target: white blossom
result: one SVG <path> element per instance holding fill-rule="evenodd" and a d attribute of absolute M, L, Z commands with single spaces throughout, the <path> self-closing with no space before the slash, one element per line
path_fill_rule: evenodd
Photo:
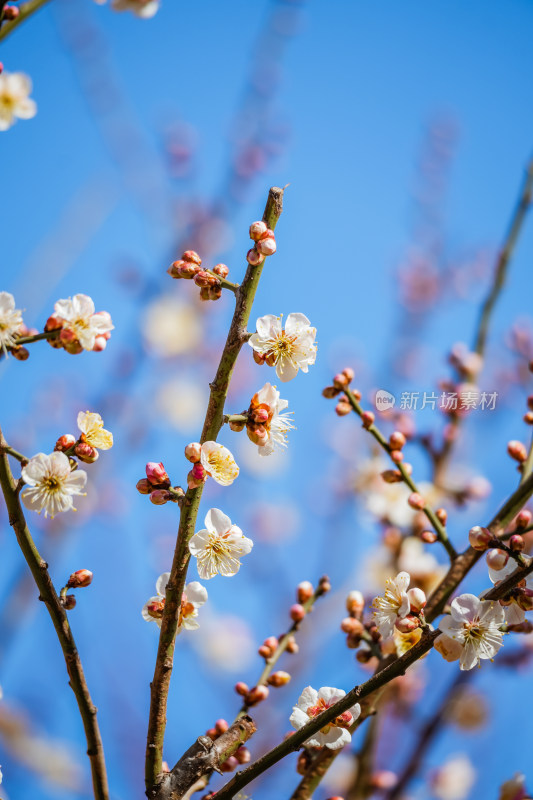
<path fill-rule="evenodd" d="M 103 427 L 103 421 L 101 417 L 98 413 L 86 411 L 88 412 L 79 412 L 77 419 L 77 425 L 82 434 L 81 440 L 93 447 L 104 450 L 110 449 L 113 445 L 113 435 Z"/>
<path fill-rule="evenodd" d="M 0 75 L 0 131 L 6 130 L 12 126 L 19 119 L 29 119 L 35 116 L 37 112 L 37 107 L 35 101 L 29 97 L 32 90 L 32 84 L 30 78 L 26 75 L 22 73 L 11 73 L 3 71 Z"/>
<path fill-rule="evenodd" d="M 195 630 L 199 628 L 199 624 L 196 619 L 198 615 L 198 608 L 204 605 L 208 598 L 207 590 L 198 581 L 194 581 L 185 586 L 183 594 L 179 613 L 178 634 L 183 630 Z M 170 571 L 160 575 L 156 583 L 156 596 L 151 597 L 143 607 L 141 612 L 144 619 L 149 622 L 154 621 L 160 628 L 166 599 L 166 589 L 170 576 Z"/>
<path fill-rule="evenodd" d="M 268 406 L 270 411 L 269 420 L 265 423 L 265 427 L 269 435 L 268 439 L 264 445 L 258 445 L 258 453 L 263 456 L 270 455 L 279 447 L 287 448 L 287 432 L 295 427 L 289 417 L 291 412 L 283 413 L 288 406 L 288 401 L 280 398 L 280 392 L 268 382 L 252 397 L 252 406 L 257 406 L 264 405 Z"/>
<path fill-rule="evenodd" d="M 55 316 L 63 320 L 63 328 L 71 331 L 85 350 L 93 350 L 97 336 L 102 336 L 114 329 L 110 315 L 106 312 L 95 312 L 95 307 L 92 298 L 83 294 L 78 294 L 71 298 L 59 300 L 55 304 Z"/>
<path fill-rule="evenodd" d="M 15 308 L 15 301 L 13 295 L 3 290 L 0 294 L 0 347 L 5 353 L 6 348 L 13 346 L 18 335 L 19 328 L 23 323 L 21 311 Z"/>
<path fill-rule="evenodd" d="M 201 530 L 193 535 L 189 543 L 189 549 L 192 555 L 196 557 L 199 576 L 203 579 L 210 579 L 217 574 L 225 576 L 234 576 L 240 568 L 240 557 L 249 553 L 253 546 L 253 542 L 244 536 L 240 528 L 232 524 L 230 518 L 217 508 L 212 508 L 207 513 L 205 520 L 206 529 Z"/>
<path fill-rule="evenodd" d="M 276 367 L 276 374 L 283 383 L 295 377 L 299 369 L 306 373 L 309 365 L 315 364 L 316 354 L 316 346 L 315 342 L 316 330 L 305 315 L 301 313 L 290 313 L 283 330 L 280 316 L 266 315 L 258 319 L 256 323 L 256 332 L 249 339 L 249 345 L 271 365 Z"/>
<path fill-rule="evenodd" d="M 446 660 L 455 660 L 457 656 L 453 657 L 452 651 L 458 654 L 461 670 L 469 670 L 478 664 L 481 659 L 492 659 L 503 644 L 503 635 L 500 629 L 506 620 L 502 606 L 498 602 L 484 601 L 471 594 L 463 594 L 451 601 L 451 614 L 443 618 L 440 622 L 439 627 L 444 636 L 452 640 L 456 645 L 450 645 L 450 657 Z M 456 648 L 460 645 L 460 653 Z M 436 641 L 440 642 L 441 636 Z"/>
<path fill-rule="evenodd" d="M 224 446 L 214 441 L 208 441 L 202 444 L 200 462 L 206 472 L 220 485 L 227 486 L 233 483 L 239 473 L 239 469 L 231 452 Z"/>
<path fill-rule="evenodd" d="M 460 754 L 451 758 L 441 767 L 436 771 L 431 782 L 431 786 L 432 794 L 440 800 L 464 800 L 468 797 L 476 779 L 476 772 L 469 759 L 465 756 Z"/>
<path fill-rule="evenodd" d="M 394 630 L 394 626 L 397 618 L 404 618 L 409 613 L 410 605 L 407 591 L 410 581 L 410 575 L 406 572 L 401 572 L 394 578 L 387 578 L 386 584 L 385 595 L 374 598 L 372 605 L 374 609 L 373 617 L 379 631 L 385 639 L 391 636 Z"/>
<path fill-rule="evenodd" d="M 308 685 L 303 691 L 290 717 L 291 725 L 297 730 L 332 706 L 336 702 L 345 696 L 345 691 L 330 687 L 322 687 L 317 691 Z M 333 750 L 340 749 L 351 741 L 351 735 L 348 729 L 359 716 L 361 712 L 360 704 L 356 704 L 326 725 L 317 733 L 305 742 L 305 746 L 318 747 L 326 747 Z"/>
<path fill-rule="evenodd" d="M 112 9 L 119 12 L 124 11 L 130 11 L 137 16 L 143 18 L 151 18 L 156 14 L 159 8 L 159 0 L 112 0 L 111 5 Z"/>
<path fill-rule="evenodd" d="M 509 599 L 509 603 L 503 606 L 505 617 L 507 624 L 512 625 L 520 624 L 525 618 L 525 612 L 519 605 L 515 597 L 511 595 Z M 506 578 L 516 570 L 518 566 L 514 559 L 510 558 L 507 563 L 501 570 L 496 570 L 490 567 L 488 568 L 490 581 L 494 584 L 497 584 Z M 529 590 L 533 590 L 533 574 L 529 574 L 520 585 Z"/>
<path fill-rule="evenodd" d="M 21 471 L 22 478 L 29 488 L 24 489 L 21 495 L 22 501 L 27 508 L 40 513 L 44 510 L 46 517 L 49 513 L 52 518 L 58 513 L 72 510 L 76 510 L 73 505 L 73 496 L 78 495 L 84 495 L 83 490 L 86 484 L 87 476 L 86 471 L 79 469 L 72 471 L 68 457 L 62 452 L 57 451 L 47 455 L 40 453 L 31 458 L 27 465 Z"/>

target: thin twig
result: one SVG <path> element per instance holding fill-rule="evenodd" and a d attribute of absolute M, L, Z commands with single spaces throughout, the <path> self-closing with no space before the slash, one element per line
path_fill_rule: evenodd
<path fill-rule="evenodd" d="M 0 482 L 7 507 L 10 523 L 15 533 L 20 547 L 27 562 L 40 593 L 40 599 L 45 602 L 62 649 L 69 677 L 69 683 L 75 695 L 84 727 L 91 768 L 94 796 L 96 800 L 109 800 L 109 793 L 103 747 L 97 720 L 97 710 L 92 701 L 84 674 L 81 662 L 66 612 L 61 604 L 48 571 L 48 566 L 38 551 L 28 528 L 20 502 L 16 483 L 13 477 L 5 450 L 6 444 L 0 430 L 0 449 L 4 450 L 0 455 Z"/>
<path fill-rule="evenodd" d="M 179 612 L 190 557 L 188 543 L 194 533 L 197 515 L 203 489 L 203 485 L 198 488 L 187 490 L 182 504 L 176 545 L 169 579 L 166 589 L 166 598 L 153 680 L 151 684 L 151 698 L 146 752 L 145 777 L 147 796 L 152 799 L 156 794 L 161 772 L 168 692 L 173 664 L 173 659 Z M 264 262 L 258 266 L 248 266 L 244 279 L 236 294 L 236 307 L 215 378 L 211 385 L 210 397 L 200 442 L 215 441 L 223 422 L 224 406 L 233 370 L 240 351 L 247 338 L 247 326 Z M 283 189 L 272 187 L 269 193 L 263 217 L 269 228 L 273 230 L 282 212 Z"/>
<path fill-rule="evenodd" d="M 6 38 L 23 22 L 31 16 L 47 3 L 50 1 L 48 0 L 28 0 L 30 1 L 23 4 L 19 7 L 19 15 L 13 20 L 3 23 L 0 29 L 0 41 Z"/>

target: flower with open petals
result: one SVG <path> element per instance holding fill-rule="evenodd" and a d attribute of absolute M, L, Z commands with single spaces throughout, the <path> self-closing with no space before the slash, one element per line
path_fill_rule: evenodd
<path fill-rule="evenodd" d="M 254 442 L 254 416 L 257 412 L 262 413 L 267 417 L 259 426 L 268 435 L 264 442 L 257 441 L 259 454 L 263 456 L 271 455 L 277 448 L 287 448 L 287 432 L 295 427 L 289 417 L 290 412 L 283 413 L 288 406 L 288 401 L 280 398 L 280 393 L 271 383 L 267 383 L 253 396 L 249 411 L 249 436 Z"/>
<path fill-rule="evenodd" d="M 86 411 L 88 412 L 79 412 L 77 419 L 77 424 L 79 429 L 82 433 L 81 440 L 93 447 L 104 450 L 110 449 L 113 445 L 113 434 L 103 428 L 103 421 L 101 417 L 98 413 Z"/>
<path fill-rule="evenodd" d="M 95 312 L 95 307 L 92 298 L 84 294 L 78 294 L 71 298 L 59 300 L 55 304 L 55 316 L 63 322 L 63 329 L 71 331 L 84 349 L 89 351 L 93 350 L 97 337 L 105 336 L 114 328 L 110 315 L 106 312 Z"/>
<path fill-rule="evenodd" d="M 83 490 L 86 484 L 87 476 L 86 472 L 79 469 L 72 472 L 68 457 L 63 452 L 55 451 L 49 455 L 40 453 L 30 459 L 29 463 L 22 469 L 21 476 L 28 487 L 23 490 L 21 497 L 25 506 L 29 509 L 41 513 L 44 509 L 45 517 L 49 515 L 53 518 L 57 513 L 72 510 L 76 510 L 73 505 L 73 496 L 78 495 L 84 495 Z"/>
<path fill-rule="evenodd" d="M 410 575 L 406 572 L 401 572 L 394 579 L 389 577 L 386 581 L 386 587 L 385 594 L 374 599 L 372 604 L 374 609 L 373 617 L 379 631 L 385 639 L 392 635 L 397 618 L 402 618 L 406 617 L 410 609 L 410 605 L 407 591 L 410 581 Z"/>
<path fill-rule="evenodd" d="M 469 670 L 478 664 L 481 659 L 492 659 L 503 644 L 503 635 L 500 629 L 505 621 L 504 610 L 498 602 L 481 600 L 473 594 L 463 594 L 451 601 L 451 614 L 443 618 L 440 622 L 439 627 L 444 636 L 452 640 L 461 648 L 458 654 L 461 670 Z M 442 638 L 438 637 L 437 642 Z"/>
<path fill-rule="evenodd" d="M 523 580 L 514 592 L 511 592 L 503 605 L 506 621 L 508 625 L 514 625 L 522 623 L 524 621 L 526 613 L 520 606 L 518 602 L 521 588 L 529 590 L 533 590 L 533 574 L 530 574 Z M 501 569 L 497 570 L 489 566 L 489 577 L 493 584 L 497 584 L 506 578 L 516 570 L 518 566 L 514 559 L 510 558 L 505 566 Z"/>
<path fill-rule="evenodd" d="M 23 323 L 21 311 L 15 308 L 15 301 L 13 295 L 8 292 L 2 291 L 0 294 L 0 348 L 4 350 L 9 347 L 13 346 L 18 335 L 19 329 Z"/>
<path fill-rule="evenodd" d="M 197 565 L 200 578 L 209 580 L 217 574 L 225 576 L 234 576 L 240 568 L 240 557 L 249 553 L 253 546 L 253 542 L 244 536 L 240 528 L 231 524 L 230 518 L 217 508 L 211 508 L 205 518 L 206 528 L 194 534 L 189 543 L 189 549 L 192 555 L 197 558 Z"/>
<path fill-rule="evenodd" d="M 288 317 L 284 328 L 282 328 L 281 316 L 266 315 L 258 319 L 256 323 L 256 332 L 249 338 L 249 344 L 258 355 L 268 364 L 276 367 L 276 373 L 281 381 L 286 382 L 294 378 L 300 369 L 304 372 L 308 372 L 308 366 L 315 363 L 316 355 L 316 329 L 310 325 L 309 319 L 303 313 L 290 313 Z"/>
<path fill-rule="evenodd" d="M 18 119 L 29 119 L 35 116 L 37 112 L 37 107 L 35 101 L 29 97 L 32 89 L 32 84 L 30 78 L 26 75 L 22 73 L 11 73 L 3 71 L 0 75 L 0 131 L 6 130 L 12 126 Z"/>
<path fill-rule="evenodd" d="M 308 685 L 303 691 L 290 717 L 291 725 L 297 730 L 332 706 L 336 702 L 345 696 L 345 691 L 330 687 L 322 687 L 317 691 Z M 326 747 L 332 750 L 340 749 L 351 741 L 351 735 L 348 729 L 359 716 L 361 712 L 360 704 L 355 704 L 354 706 L 340 715 L 331 722 L 326 724 L 319 732 L 305 742 L 305 746 L 316 747 Z"/>
<path fill-rule="evenodd" d="M 207 591 L 199 582 L 195 581 L 185 586 L 179 613 L 178 634 L 183 629 L 194 630 L 199 627 L 196 617 L 198 616 L 198 610 L 207 600 Z M 166 600 L 166 589 L 170 576 L 170 571 L 160 575 L 156 583 L 157 595 L 150 598 L 142 609 L 142 616 L 147 621 L 154 621 L 160 628 Z"/>
<path fill-rule="evenodd" d="M 231 485 L 239 473 L 239 469 L 231 452 L 224 446 L 214 441 L 206 441 L 201 448 L 201 453 L 200 462 L 206 473 L 212 477 L 219 484 L 225 486 Z"/>

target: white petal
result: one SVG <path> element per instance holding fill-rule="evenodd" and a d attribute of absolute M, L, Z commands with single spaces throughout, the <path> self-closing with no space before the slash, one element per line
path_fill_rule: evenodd
<path fill-rule="evenodd" d="M 451 614 L 453 619 L 460 622 L 471 621 L 476 617 L 480 610 L 481 601 L 475 595 L 466 593 L 461 595 L 453 600 L 451 603 Z"/>
<path fill-rule="evenodd" d="M 190 602 L 196 607 L 202 606 L 208 600 L 208 594 L 206 589 L 199 582 L 195 581 L 188 584 L 185 588 L 185 593 L 189 602 Z"/>
<path fill-rule="evenodd" d="M 189 550 L 191 554 L 195 557 L 199 555 L 204 552 L 209 543 L 210 537 L 209 531 L 204 529 L 204 530 L 199 531 L 192 536 L 189 542 Z"/>
<path fill-rule="evenodd" d="M 293 727 L 297 730 L 305 725 L 309 720 L 309 718 L 306 713 L 302 709 L 297 706 L 294 706 L 290 718 L 290 722 Z"/>
<path fill-rule="evenodd" d="M 26 483 L 32 485 L 40 481 L 49 474 L 50 466 L 49 457 L 43 453 L 39 453 L 30 459 L 29 463 L 21 469 L 21 476 Z"/>
<path fill-rule="evenodd" d="M 264 339 L 272 339 L 281 334 L 282 329 L 281 320 L 274 315 L 265 315 L 265 316 L 258 318 L 256 324 L 256 331 L 259 336 Z"/>
<path fill-rule="evenodd" d="M 293 379 L 297 375 L 298 371 L 298 366 L 294 365 L 290 359 L 283 357 L 278 362 L 276 366 L 276 373 L 279 379 L 283 382 L 287 382 Z"/>
<path fill-rule="evenodd" d="M 170 572 L 165 572 L 159 576 L 156 582 L 156 590 L 159 596 L 165 597 L 166 592 L 166 586 L 168 583 L 170 576 Z"/>
<path fill-rule="evenodd" d="M 467 642 L 464 647 L 460 659 L 460 669 L 467 671 L 471 669 L 476 666 L 479 660 L 476 648 L 472 642 Z"/>
<path fill-rule="evenodd" d="M 298 701 L 298 705 L 302 710 L 306 711 L 308 707 L 316 705 L 318 698 L 318 692 L 312 687 L 308 685 L 302 692 Z"/>
<path fill-rule="evenodd" d="M 345 691 L 331 687 L 321 687 L 318 691 L 318 697 L 323 699 L 329 704 L 333 701 L 335 701 L 345 696 Z"/>
<path fill-rule="evenodd" d="M 297 312 L 288 315 L 285 325 L 285 330 L 289 335 L 301 333 L 310 326 L 310 321 L 304 314 Z"/>
<path fill-rule="evenodd" d="M 206 528 L 211 532 L 215 533 L 220 536 L 228 532 L 231 527 L 231 519 L 218 508 L 212 508 L 206 513 L 205 522 Z"/>

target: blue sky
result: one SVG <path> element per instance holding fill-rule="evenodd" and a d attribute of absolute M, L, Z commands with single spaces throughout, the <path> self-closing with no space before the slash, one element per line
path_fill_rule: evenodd
<path fill-rule="evenodd" d="M 8 438 L 27 452 L 50 451 L 57 435 L 73 429 L 79 408 L 100 410 L 115 433 L 116 447 L 94 467 L 99 501 L 94 514 L 51 527 L 39 520 L 35 530 L 58 583 L 75 568 L 90 566 L 97 577 L 76 608 L 73 624 L 100 713 L 114 798 L 141 796 L 144 730 L 157 633 L 138 614 L 160 573 L 168 568 L 176 522 L 175 507 L 154 508 L 132 488 L 149 460 L 163 461 L 177 483 L 185 478 L 182 446 L 199 435 L 198 422 L 172 429 L 156 400 L 170 381 L 192 381 L 202 392 L 211 378 L 231 311 L 229 298 L 201 310 L 201 339 L 191 357 L 147 358 L 142 332 L 145 306 L 162 295 L 192 303 L 193 285 L 172 283 L 165 273 L 168 262 L 199 239 L 213 260 L 226 262 L 235 281 L 243 274 L 249 222 L 260 217 L 269 185 L 290 185 L 277 233 L 278 253 L 267 263 L 255 306 L 256 315 L 304 311 L 318 329 L 319 355 L 315 367 L 284 388 L 297 424 L 286 459 L 267 477 L 246 464 L 239 481 L 223 494 L 208 486 L 200 515 L 221 502 L 233 520 L 255 524 L 267 505 L 276 508 L 271 544 L 261 540 L 236 579 L 210 581 L 210 599 L 217 614 L 242 616 L 257 640 L 284 627 L 295 583 L 329 572 L 338 593 L 319 619 L 327 629 L 321 646 L 310 629 L 292 681 L 259 716 L 270 732 L 252 748 L 254 756 L 286 732 L 290 708 L 306 683 L 347 687 L 362 678 L 338 632 L 344 589 L 353 587 L 359 563 L 378 540 L 375 528 L 350 500 L 336 510 L 331 491 L 342 472 L 331 444 L 344 436 L 355 444 L 350 470 L 370 452 L 353 419 L 337 419 L 319 393 L 335 371 L 352 361 L 365 398 L 379 384 L 399 390 L 431 390 L 446 372 L 446 350 L 458 340 L 470 342 L 490 272 L 472 273 L 472 264 L 483 255 L 489 266 L 504 235 L 532 147 L 533 109 L 530 99 L 532 4 L 526 0 L 372 2 L 164 2 L 155 18 L 145 22 L 84 0 L 55 0 L 1 46 L 5 69 L 31 74 L 39 112 L 2 135 L 3 289 L 13 292 L 28 324 L 43 325 L 56 300 L 82 291 L 111 312 L 116 328 L 107 352 L 74 357 L 37 343 L 28 362 L 1 364 L 3 423 Z M 72 745 L 76 762 L 85 770 L 83 738 L 50 624 L 27 584 L 28 609 L 19 615 L 11 593 L 24 571 L 3 517 L 3 592 L 7 630 L 0 665 L 5 702 L 24 710 L 37 730 Z M 451 289 L 432 312 L 415 345 L 423 351 L 420 371 L 406 379 L 391 372 L 391 354 L 397 341 L 398 266 L 420 245 L 422 170 L 429 128 L 438 120 L 451 152 L 435 214 L 445 262 L 466 279 L 463 298 Z M 237 710 L 231 688 L 236 679 L 252 681 L 260 666 L 253 654 L 232 672 L 203 664 L 197 648 L 180 641 L 169 713 L 181 721 L 168 727 L 169 762 L 218 718 Z M 509 392 L 500 413 L 470 426 L 460 460 L 489 477 L 495 489 L 485 505 L 459 515 L 450 530 L 460 546 L 470 525 L 487 519 L 516 483 L 505 449 L 508 438 L 523 438 L 524 388 Z M 504 341 L 515 319 L 531 320 L 533 223 L 528 221 L 490 331 L 488 381 L 496 382 L 512 360 Z M 464 748 L 478 761 L 522 686 L 502 669 L 490 728 L 473 741 L 445 733 L 429 763 Z M 502 744 L 497 759 L 481 771 L 472 797 L 495 797 L 497 783 L 528 765 L 516 748 Z M 55 798 L 67 796 L 1 754 L 8 796 Z M 272 378 L 244 352 L 229 410 L 240 411 L 263 382 Z M 297 779 L 292 764 L 277 772 L 276 790 L 287 797 Z M 221 439 L 240 455 L 253 445 L 224 430 Z M 187 154 L 179 171 L 167 155 L 169 140 Z M 438 688 L 453 676 L 432 656 Z M 527 734 L 530 724 L 524 707 L 513 727 Z M 487 667 L 477 681 L 486 689 L 494 678 Z M 427 477 L 427 463 L 414 455 L 420 479 Z M 254 800 L 271 796 L 264 786 L 253 793 Z M 421 426 L 441 425 L 426 413 Z"/>

